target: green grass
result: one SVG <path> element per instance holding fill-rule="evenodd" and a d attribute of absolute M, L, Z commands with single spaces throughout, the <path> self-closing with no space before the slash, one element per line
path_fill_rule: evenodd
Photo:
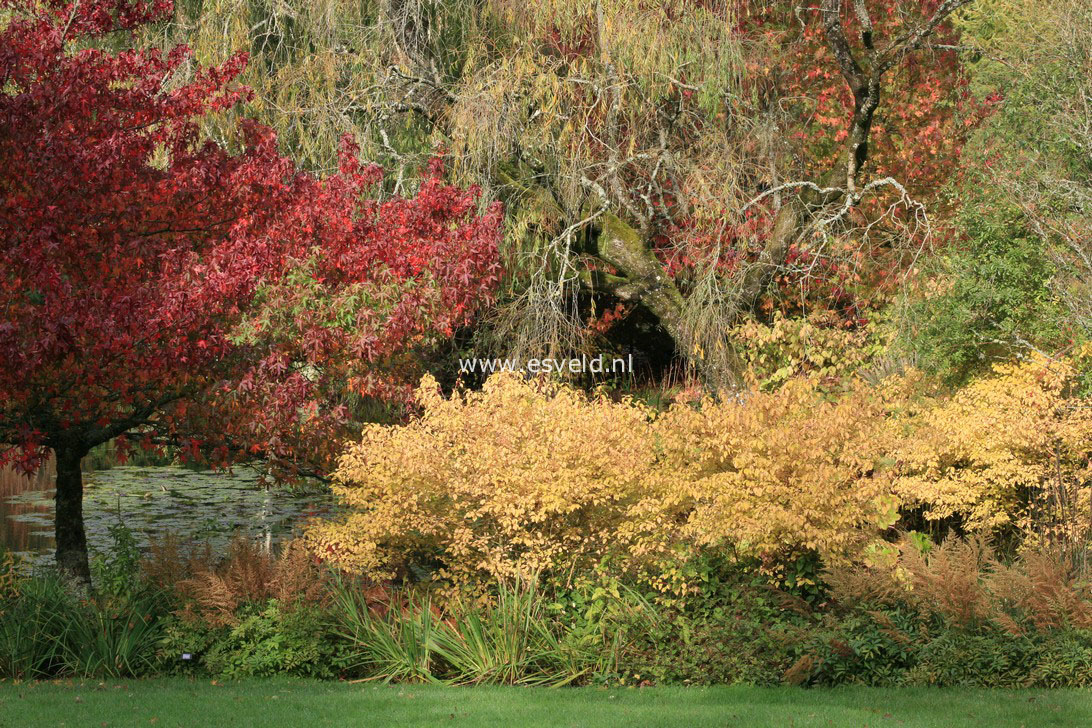
<path fill-rule="evenodd" d="M 1035 727 L 1092 725 L 1092 690 L 1022 690 L 841 688 L 832 690 L 770 689 L 741 687 L 628 689 L 458 688 L 353 684 L 274 679 L 219 683 L 208 680 L 159 679 L 140 681 L 62 681 L 15 684 L 0 682 L 0 727 L 61 726 L 217 726 L 273 728 L 279 726 L 503 726 L 507 728 L 530 726 L 662 726 L 677 728 L 693 726 L 850 727 L 920 726 L 993 728 L 1022 726 Z"/>

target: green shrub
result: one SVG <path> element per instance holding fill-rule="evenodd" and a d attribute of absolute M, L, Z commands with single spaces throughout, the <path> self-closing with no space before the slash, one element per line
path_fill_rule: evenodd
<path fill-rule="evenodd" d="M 0 676 L 25 679 L 51 677 L 64 672 L 73 649 L 73 628 L 83 619 L 76 598 L 69 585 L 56 575 L 45 573 L 19 580 L 17 592 L 8 596 L 0 606 Z"/>
<path fill-rule="evenodd" d="M 708 555 L 675 566 L 694 587 L 685 593 L 640 592 L 620 580 L 610 563 L 545 584 L 535 580 L 504 582 L 485 592 L 446 593 L 441 603 L 430 590 L 395 590 L 345 577 L 325 579 L 306 599 L 278 600 L 262 590 L 240 589 L 231 609 L 191 610 L 182 602 L 171 615 L 165 596 L 134 573 L 134 552 L 119 529 L 114 550 L 95 559 L 99 593 L 89 599 L 49 572 L 23 578 L 5 572 L 0 601 L 0 677 L 30 679 L 64 676 L 123 677 L 187 671 L 231 678 L 288 675 L 328 679 L 349 677 L 398 682 L 525 685 L 773 684 L 894 686 L 1075 687 L 1092 685 L 1092 630 L 1080 629 L 1088 597 L 1081 584 L 1025 554 L 1021 569 L 1006 571 L 1004 604 L 1029 607 L 1038 620 L 989 611 L 973 619 L 955 619 L 981 577 L 962 561 L 934 559 L 930 580 L 919 567 L 904 563 L 915 588 L 908 590 L 869 570 L 819 571 L 813 557 L 792 562 L 775 587 L 759 561 Z M 953 550 L 950 544 L 931 547 L 935 555 Z M 816 582 L 821 572 L 831 589 Z"/>
<path fill-rule="evenodd" d="M 147 585 L 141 578 L 140 569 L 143 556 L 136 538 L 132 531 L 119 520 L 117 524 L 110 526 L 107 531 L 111 541 L 111 547 L 106 551 L 93 554 L 90 563 L 92 581 L 97 595 L 112 599 L 127 599 L 147 590 Z"/>
<path fill-rule="evenodd" d="M 1033 345 L 1050 351 L 1062 341 L 1062 313 L 1050 286 L 1054 272 L 1044 241 L 1032 232 L 1023 213 L 984 180 L 973 180 L 961 191 L 962 205 L 958 222 L 964 241 L 938 263 L 939 285 L 910 308 L 907 344 L 916 352 L 922 368 L 954 384 L 962 384 L 972 376 L 1028 350 Z"/>
<path fill-rule="evenodd" d="M 851 614 L 841 619 L 831 619 L 821 628 L 813 631 L 801 659 L 785 675 L 787 681 L 824 685 L 857 684 L 875 686 L 889 686 L 901 684 L 907 671 L 915 664 L 920 647 L 914 638 L 918 630 L 916 614 L 904 611 L 887 611 L 868 614 Z"/>
<path fill-rule="evenodd" d="M 1060 632 L 1052 636 L 1043 647 L 1038 659 L 1038 663 L 1032 671 L 1028 681 L 1032 686 L 1050 688 L 1092 686 L 1092 630 Z"/>
<path fill-rule="evenodd" d="M 221 626 L 212 626 L 201 620 L 185 619 L 175 614 L 171 614 L 163 620 L 164 634 L 157 651 L 157 671 L 167 674 L 205 674 L 206 670 L 203 658 L 217 642 L 225 638 L 228 628 Z"/>
<path fill-rule="evenodd" d="M 624 653 L 618 670 L 617 681 L 622 684 L 653 685 L 673 684 L 688 685 L 744 684 L 769 685 L 778 683 L 781 674 L 791 662 L 788 634 L 776 625 L 771 626 L 746 617 L 732 617 L 725 615 L 721 618 L 677 616 L 661 621 L 637 643 Z"/>
<path fill-rule="evenodd" d="M 1041 649 L 1034 640 L 1028 637 L 987 630 L 975 632 L 959 629 L 948 629 L 920 648 L 917 665 L 907 673 L 906 684 L 946 687 L 964 686 L 985 687 L 1019 687 L 1027 684 L 1038 660 Z"/>
<path fill-rule="evenodd" d="M 140 551 L 131 532 L 120 524 L 109 529 L 114 544 L 108 552 L 96 554 L 92 562 L 93 582 L 98 591 L 90 596 L 52 571 L 44 571 L 25 576 L 5 579 L 5 588 L 0 598 L 0 676 L 16 678 L 40 678 L 67 675 L 117 677 L 147 675 L 155 669 L 157 645 L 162 636 L 161 620 L 166 610 L 160 594 L 149 588 L 139 576 Z"/>
<path fill-rule="evenodd" d="M 90 563 L 94 592 L 91 598 L 81 601 L 77 609 L 70 613 L 66 627 L 67 633 L 65 662 L 67 671 L 81 676 L 120 677 L 147 675 L 155 670 L 157 645 L 163 636 L 162 620 L 168 610 L 166 596 L 148 584 L 141 576 L 140 567 L 142 556 L 138 541 L 130 529 L 120 521 L 108 529 L 111 545 L 106 551 L 93 553 Z"/>
<path fill-rule="evenodd" d="M 157 663 L 156 651 L 163 634 L 160 611 L 160 602 L 155 596 L 145 595 L 122 599 L 91 601 L 77 613 L 68 625 L 66 664 L 69 671 L 81 676 L 112 677 L 142 676 L 154 672 Z"/>
<path fill-rule="evenodd" d="M 135 582 L 108 578 L 105 583 L 112 594 L 88 598 L 53 572 L 42 572 L 19 579 L 15 590 L 0 602 L 0 676 L 25 679 L 52 677 L 67 674 L 116 677 L 146 675 L 154 669 L 157 644 L 163 634 L 159 622 L 162 611 L 161 602 L 154 593 L 142 590 Z"/>
<path fill-rule="evenodd" d="M 832 686 L 854 684 L 888 687 L 902 685 L 950 687 L 1078 687 L 1092 685 L 1092 632 L 1062 629 L 1042 633 L 1012 634 L 988 626 L 971 629 L 944 626 L 939 620 L 928 620 L 906 608 L 866 613 L 855 612 L 839 617 L 829 614 L 823 624 L 801 632 L 808 637 L 795 664 L 784 675 L 786 683 Z"/>
<path fill-rule="evenodd" d="M 778 684 L 782 674 L 794 661 L 799 630 L 812 623 L 811 607 L 805 597 L 812 593 L 809 588 L 796 595 L 770 585 L 768 575 L 760 574 L 756 562 L 734 562 L 728 559 L 707 556 L 690 562 L 687 567 L 701 587 L 683 600 L 660 604 L 656 609 L 656 619 L 644 621 L 630 631 L 631 638 L 624 647 L 616 679 L 623 684 L 673 684 L 706 685 L 735 683 L 765 685 Z"/>
<path fill-rule="evenodd" d="M 342 675 L 350 665 L 348 645 L 339 638 L 327 614 L 316 606 L 298 605 L 286 608 L 274 599 L 261 604 L 249 604 L 239 608 L 236 624 L 212 627 L 203 622 L 173 618 L 168 621 L 159 652 L 160 669 L 173 672 L 202 670 L 210 674 L 232 678 L 283 675 L 329 679 Z"/>
<path fill-rule="evenodd" d="M 639 653 L 648 640 L 648 635 L 664 628 L 662 614 L 652 601 L 611 575 L 612 567 L 604 560 L 591 574 L 580 576 L 575 584 L 552 586 L 548 591 L 549 602 L 546 606 L 562 637 L 563 646 L 571 657 L 577 657 L 582 663 L 581 682 L 602 685 L 622 682 L 629 671 L 630 656 Z"/>

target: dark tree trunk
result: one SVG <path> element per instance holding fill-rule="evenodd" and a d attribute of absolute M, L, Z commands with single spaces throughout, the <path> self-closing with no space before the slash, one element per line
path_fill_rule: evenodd
<path fill-rule="evenodd" d="M 90 575 L 87 545 L 82 508 L 83 492 L 81 461 L 86 452 L 74 447 L 55 448 L 57 474 L 56 478 L 55 519 L 56 561 L 58 568 L 85 584 L 90 584 Z"/>

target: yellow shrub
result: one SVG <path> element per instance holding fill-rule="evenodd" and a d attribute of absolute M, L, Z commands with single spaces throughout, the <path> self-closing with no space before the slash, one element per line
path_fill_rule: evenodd
<path fill-rule="evenodd" d="M 400 575 L 413 561 L 441 563 L 439 577 L 468 584 L 547 569 L 563 575 L 612 555 L 619 568 L 643 574 L 663 590 L 685 587 L 676 567 L 698 548 L 732 545 L 739 552 L 770 557 L 808 548 L 834 558 L 853 551 L 895 517 L 886 475 L 875 470 L 884 417 L 881 403 L 862 389 L 828 403 L 806 382 L 773 393 L 756 393 L 745 400 L 705 401 L 699 409 L 679 404 L 660 416 L 631 401 L 614 402 L 565 387 L 534 384 L 513 375 L 496 375 L 478 392 L 442 397 L 427 377 L 418 393 L 423 415 L 403 426 L 369 426 L 341 459 L 335 492 L 351 512 L 338 520 L 314 525 L 307 536 L 313 548 L 335 564 L 379 579 Z"/>
<path fill-rule="evenodd" d="M 1072 394 L 1077 374 L 1072 364 L 1037 356 L 1028 362 L 996 366 L 994 375 L 973 382 L 952 396 L 908 419 L 897 452 L 900 473 L 895 490 L 909 507 L 921 507 L 927 520 L 956 519 L 968 530 L 983 532 L 1012 528 L 1045 537 L 1079 537 L 1090 525 L 1089 453 L 1092 448 L 1092 418 L 1083 401 Z"/>
<path fill-rule="evenodd" d="M 307 536 L 312 548 L 337 565 L 379 579 L 405 574 L 411 565 L 439 565 L 438 577 L 463 585 L 547 570 L 563 577 L 612 557 L 611 563 L 666 590 L 686 589 L 684 561 L 706 548 L 762 558 L 769 566 L 808 549 L 818 552 L 828 564 L 863 556 L 906 509 L 919 509 L 928 520 L 949 519 L 974 532 L 1018 529 L 1040 541 L 1082 543 L 1092 526 L 1090 452 L 1092 417 L 1072 391 L 1077 374 L 1073 365 L 1040 359 L 1006 366 L 945 399 L 914 397 L 914 376 L 897 379 L 881 390 L 859 385 L 838 395 L 824 393 L 816 380 L 795 378 L 775 391 L 674 406 L 659 415 L 633 401 L 586 395 L 566 386 L 530 382 L 511 374 L 494 376 L 481 391 L 442 397 L 427 377 L 418 392 L 423 414 L 403 426 L 370 425 L 340 461 L 335 492 L 350 511 L 340 519 L 314 524 Z"/>
<path fill-rule="evenodd" d="M 402 427 L 368 426 L 360 442 L 347 449 L 336 473 L 335 494 L 354 511 L 339 521 L 316 525 L 308 534 L 312 546 L 336 564 L 381 579 L 401 573 L 410 558 L 437 558 L 445 565 L 438 576 L 460 582 L 512 576 L 544 569 L 574 567 L 616 549 L 626 550 L 626 539 L 641 529 L 633 507 L 646 497 L 654 456 L 651 446 L 650 411 L 630 401 L 614 403 L 604 397 L 589 397 L 568 387 L 534 384 L 512 374 L 490 377 L 482 391 L 440 397 L 434 381 L 426 377 L 417 393 L 424 414 Z"/>
<path fill-rule="evenodd" d="M 754 393 L 742 401 L 705 402 L 700 409 L 676 405 L 655 423 L 663 451 L 659 477 L 676 481 L 674 488 L 662 488 L 689 504 L 684 536 L 699 545 L 733 545 L 736 550 L 752 555 L 774 555 L 789 550 L 814 549 L 831 561 L 854 553 L 897 519 L 896 503 L 891 496 L 890 479 L 880 459 L 885 448 L 884 403 L 875 393 L 860 387 L 831 402 L 815 390 L 815 384 L 796 379 L 774 393 Z"/>
<path fill-rule="evenodd" d="M 738 347 L 740 357 L 746 366 L 750 376 L 761 389 L 768 391 L 778 388 L 796 377 L 803 376 L 820 379 L 842 379 L 850 376 L 873 361 L 888 345 L 892 333 L 872 325 L 849 330 L 839 325 L 832 315 L 818 314 L 804 318 L 786 318 L 778 312 L 770 325 L 750 319 L 732 329 L 732 339 Z"/>

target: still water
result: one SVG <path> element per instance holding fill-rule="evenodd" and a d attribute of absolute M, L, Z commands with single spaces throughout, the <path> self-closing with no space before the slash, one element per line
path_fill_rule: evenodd
<path fill-rule="evenodd" d="M 134 532 L 143 545 L 172 533 L 191 543 L 210 543 L 214 549 L 223 549 L 236 533 L 244 533 L 270 546 L 294 535 L 308 519 L 329 514 L 335 506 L 328 492 L 297 492 L 259 486 L 256 472 L 241 467 L 230 473 L 197 472 L 174 466 L 121 466 L 85 474 L 84 516 L 90 550 L 101 551 L 109 546 L 109 527 L 121 522 Z M 49 563 L 53 549 L 53 470 L 51 464 L 29 479 L 8 469 L 0 469 L 0 546 L 24 555 L 31 563 Z"/>

